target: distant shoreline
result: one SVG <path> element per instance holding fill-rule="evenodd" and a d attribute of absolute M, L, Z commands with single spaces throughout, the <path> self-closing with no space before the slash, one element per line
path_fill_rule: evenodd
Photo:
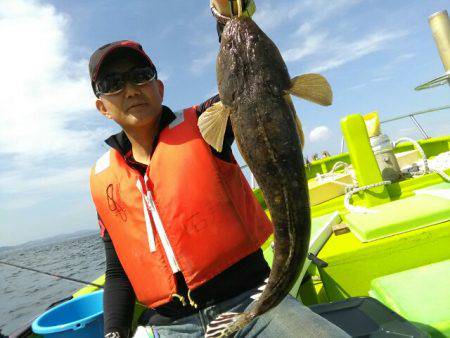
<path fill-rule="evenodd" d="M 80 230 L 75 232 L 65 234 L 61 234 L 54 236 L 44 238 L 25 242 L 20 244 L 7 246 L 0 246 L 0 253 L 2 252 L 19 249 L 44 245 L 61 242 L 82 237 L 98 234 L 98 230 Z"/>

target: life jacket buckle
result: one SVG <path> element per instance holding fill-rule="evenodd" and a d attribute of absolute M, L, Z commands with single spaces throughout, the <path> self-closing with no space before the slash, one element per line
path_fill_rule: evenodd
<path fill-rule="evenodd" d="M 177 294 L 172 294 L 172 298 L 176 298 L 182 303 L 183 307 L 187 306 L 187 301 L 186 303 L 185 297 L 182 296 Z"/>

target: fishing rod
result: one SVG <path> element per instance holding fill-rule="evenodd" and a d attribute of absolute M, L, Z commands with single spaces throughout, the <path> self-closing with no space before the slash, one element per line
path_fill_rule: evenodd
<path fill-rule="evenodd" d="M 48 275 L 54 277 L 80 283 L 82 284 L 94 286 L 99 288 L 103 288 L 103 285 L 98 284 L 77 279 L 47 272 L 35 269 L 28 267 L 18 265 L 0 260 L 0 263 L 3 264 L 18 268 L 35 272 Z"/>

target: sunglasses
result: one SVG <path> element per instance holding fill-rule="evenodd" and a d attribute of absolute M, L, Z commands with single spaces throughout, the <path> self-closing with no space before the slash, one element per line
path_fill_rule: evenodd
<path fill-rule="evenodd" d="M 124 73 L 111 73 L 104 76 L 95 83 L 96 93 L 97 97 L 101 95 L 114 95 L 120 93 L 124 89 L 127 82 L 140 86 L 148 83 L 155 79 L 157 74 L 155 69 L 151 67 L 146 67 L 144 68 L 134 68 Z"/>

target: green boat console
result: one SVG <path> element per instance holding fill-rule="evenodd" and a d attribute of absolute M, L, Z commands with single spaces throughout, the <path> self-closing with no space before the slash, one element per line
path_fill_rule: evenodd
<path fill-rule="evenodd" d="M 332 168 L 339 162 L 347 163 L 346 169 L 351 168 L 355 185 L 346 185 L 346 192 L 328 199 L 321 197 L 325 201 L 312 206 L 312 223 L 336 211 L 341 221 L 333 227 L 333 232 L 316 256 L 325 264 L 310 267 L 309 272 L 312 276 L 312 289 L 304 280 L 298 296 L 307 304 L 334 302 L 362 296 L 372 296 L 432 336 L 439 337 L 449 336 L 450 270 L 450 185 L 446 178 L 450 173 L 450 165 L 440 173 L 430 171 L 414 176 L 404 175 L 399 182 L 384 182 L 372 149 L 364 118 L 359 115 L 350 115 L 341 120 L 342 130 L 349 153 L 311 163 L 307 168 L 309 177 L 312 182 L 315 176 L 322 177 L 336 174 Z M 431 160 L 450 152 L 450 135 L 418 142 L 426 157 Z M 422 156 L 414 152 L 414 143 L 402 143 L 393 150 L 401 160 L 402 166 L 409 158 L 416 162 Z M 315 290 L 315 297 L 310 296 L 311 290 Z M 353 195 L 347 195 L 353 189 Z"/>

